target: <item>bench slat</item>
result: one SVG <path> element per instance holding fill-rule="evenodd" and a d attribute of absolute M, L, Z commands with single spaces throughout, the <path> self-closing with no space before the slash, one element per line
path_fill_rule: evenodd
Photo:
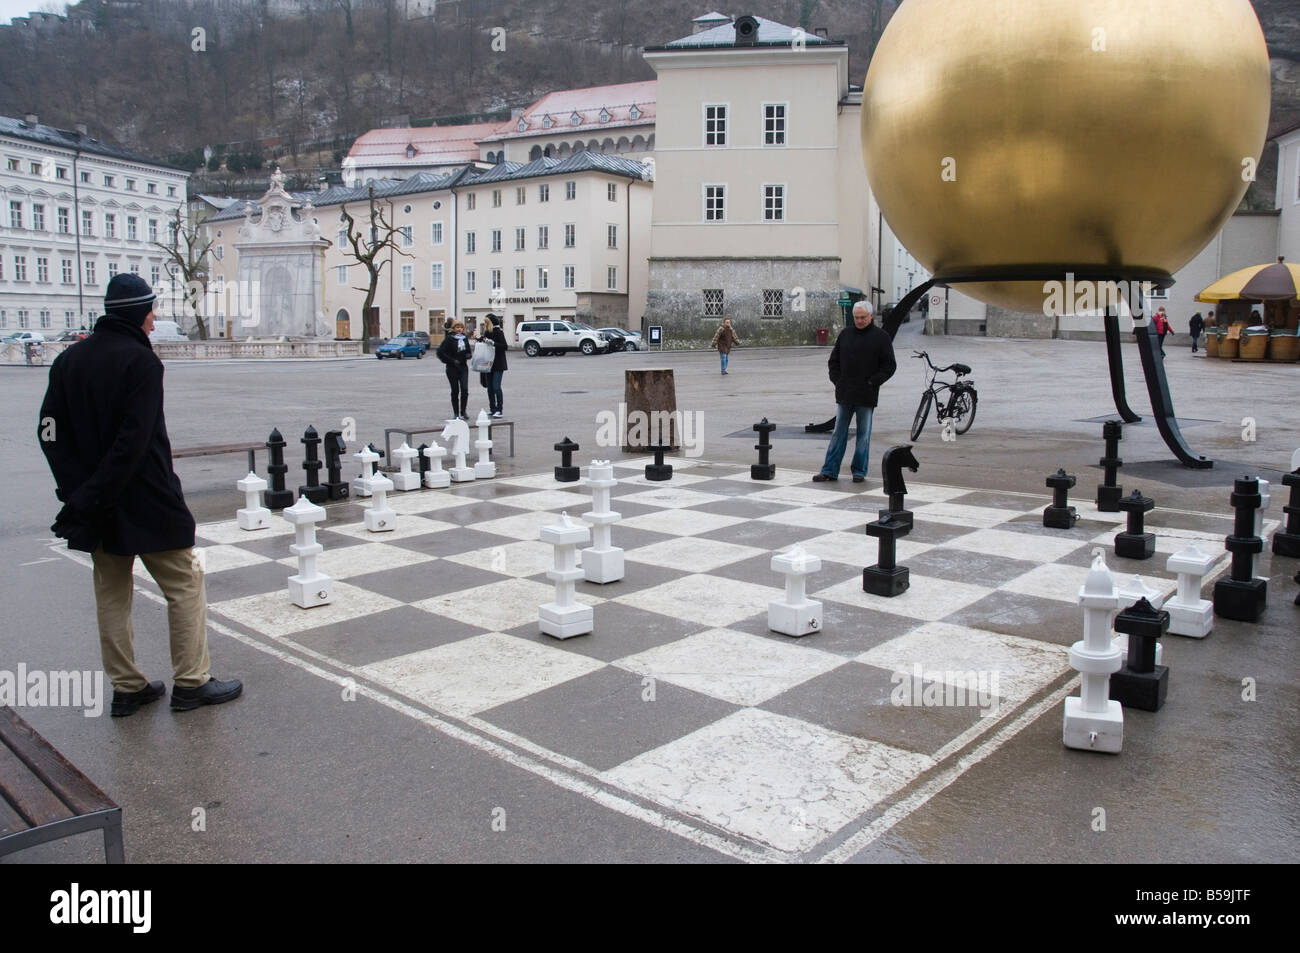
<path fill-rule="evenodd" d="M 0 707 L 0 741 L 20 757 L 23 763 L 75 813 L 80 814 L 113 809 L 118 807 L 108 796 L 39 735 L 8 706 Z"/>
<path fill-rule="evenodd" d="M 30 829 L 31 825 L 12 808 L 5 799 L 0 798 L 0 838 Z"/>
<path fill-rule="evenodd" d="M 218 445 L 192 447 L 173 450 L 172 458 L 182 458 L 251 451 L 265 448 L 265 442 L 257 443 Z"/>
<path fill-rule="evenodd" d="M 8 746 L 0 746 L 0 796 L 16 809 L 29 826 L 35 827 L 72 817 L 73 813 L 68 808 L 27 766 Z"/>

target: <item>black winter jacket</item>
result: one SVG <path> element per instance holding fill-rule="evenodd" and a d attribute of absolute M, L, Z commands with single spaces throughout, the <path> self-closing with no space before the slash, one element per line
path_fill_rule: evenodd
<path fill-rule="evenodd" d="M 450 366 L 467 365 L 472 353 L 474 342 L 467 334 L 463 336 L 465 346 L 464 350 L 457 350 L 457 341 L 454 334 L 448 333 L 444 339 L 439 345 L 435 353 L 439 360 Z"/>
<path fill-rule="evenodd" d="M 509 347 L 503 330 L 497 326 L 490 334 L 481 335 L 479 340 L 488 339 L 494 344 L 494 357 L 491 369 L 492 373 L 508 371 L 508 364 L 506 352 Z"/>
<path fill-rule="evenodd" d="M 896 365 L 891 341 L 887 333 L 873 323 L 862 329 L 851 326 L 841 331 L 828 359 L 829 377 L 835 385 L 835 399 L 837 404 L 873 407 L 877 405 L 879 388 L 895 373 Z"/>
<path fill-rule="evenodd" d="M 51 530 L 68 541 L 69 548 L 93 552 L 100 543 L 109 554 L 130 555 L 193 547 L 196 524 L 183 498 L 180 480 L 174 472 L 163 410 L 163 367 L 140 326 L 130 320 L 107 316 L 99 320 L 91 337 L 68 348 L 53 363 L 38 425 L 38 439 L 55 479 L 57 498 L 65 504 Z"/>

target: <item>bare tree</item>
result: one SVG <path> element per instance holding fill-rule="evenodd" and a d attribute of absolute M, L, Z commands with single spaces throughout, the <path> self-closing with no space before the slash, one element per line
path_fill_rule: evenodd
<path fill-rule="evenodd" d="M 168 223 L 171 239 L 170 244 L 154 243 L 167 257 L 164 266 L 174 289 L 179 281 L 185 290 L 183 294 L 186 309 L 194 320 L 200 340 L 208 340 L 208 333 L 201 307 L 204 295 L 196 293 L 191 293 L 191 289 L 206 291 L 207 267 L 205 263 L 213 242 L 200 240 L 199 235 L 201 226 L 188 227 L 184 220 L 182 209 L 178 207 L 174 220 Z"/>
<path fill-rule="evenodd" d="M 341 215 L 345 224 L 348 246 L 343 251 L 364 268 L 367 276 L 367 286 L 353 288 L 366 294 L 362 308 L 363 338 L 363 353 L 370 353 L 370 338 L 374 330 L 370 325 L 370 313 L 377 291 L 382 270 L 391 259 L 381 255 L 385 249 L 407 257 L 414 257 L 400 248 L 397 236 L 403 233 L 403 229 L 392 224 L 385 216 L 384 203 L 377 201 L 373 185 L 368 188 L 369 222 L 368 234 L 356 221 L 345 203 L 341 208 Z"/>

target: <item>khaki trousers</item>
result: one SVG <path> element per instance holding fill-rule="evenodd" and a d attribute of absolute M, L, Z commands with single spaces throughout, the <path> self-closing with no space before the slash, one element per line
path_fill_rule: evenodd
<path fill-rule="evenodd" d="M 142 554 L 140 558 L 166 597 L 174 682 L 179 687 L 198 687 L 208 682 L 210 666 L 206 634 L 206 598 L 204 576 L 192 548 Z M 109 554 L 100 547 L 92 554 L 97 617 L 104 668 L 115 691 L 132 692 L 143 690 L 150 682 L 136 665 L 133 646 L 134 636 L 131 616 L 134 583 L 133 570 L 135 557 Z"/>

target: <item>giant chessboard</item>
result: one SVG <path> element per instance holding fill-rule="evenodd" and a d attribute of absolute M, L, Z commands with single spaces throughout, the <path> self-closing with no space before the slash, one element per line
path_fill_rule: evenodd
<path fill-rule="evenodd" d="M 1061 699 L 1073 686 L 1066 650 L 1083 632 L 1076 596 L 1099 546 L 1115 573 L 1137 574 L 1167 595 L 1174 590 L 1164 557 L 1196 540 L 1205 552 L 1222 553 L 1229 517 L 1158 509 L 1147 515 L 1158 555 L 1144 562 L 1115 559 L 1111 543 L 1124 515 L 1099 513 L 1080 492 L 1080 522 L 1070 531 L 1043 529 L 1041 515 L 1050 498 L 909 483 L 915 529 L 898 544 L 898 562 L 911 570 L 911 588 L 893 599 L 863 593 L 861 570 L 877 561 L 877 544 L 862 529 L 884 507 L 884 494 L 847 482 L 812 484 L 808 474 L 779 471 L 774 482 L 751 481 L 748 469 L 680 459 L 670 483 L 646 482 L 643 459 L 616 463 L 612 508 L 623 514 L 613 541 L 626 550 L 626 578 L 604 586 L 579 582 L 579 600 L 594 606 L 594 633 L 561 641 L 539 633 L 538 606 L 553 599 L 551 547 L 539 541 L 539 530 L 566 510 L 573 518 L 590 509 L 590 490 L 554 481 L 549 472 L 388 495 L 398 518 L 395 532 L 370 533 L 362 526 L 363 500 L 331 505 L 319 530 L 321 570 L 336 579 L 332 605 L 303 610 L 287 597 L 293 530 L 278 514 L 268 530 L 244 532 L 232 521 L 200 525 L 211 625 L 362 690 L 430 727 L 454 735 L 609 806 L 744 860 L 841 860 L 1038 716 L 1060 720 Z M 769 569 L 772 554 L 797 543 L 824 561 L 807 592 L 825 604 L 819 632 L 797 639 L 768 631 L 767 605 L 783 594 L 783 577 Z M 968 672 L 998 673 L 996 702 L 985 706 L 943 690 Z M 904 681 L 912 683 L 912 704 L 897 704 Z"/>

